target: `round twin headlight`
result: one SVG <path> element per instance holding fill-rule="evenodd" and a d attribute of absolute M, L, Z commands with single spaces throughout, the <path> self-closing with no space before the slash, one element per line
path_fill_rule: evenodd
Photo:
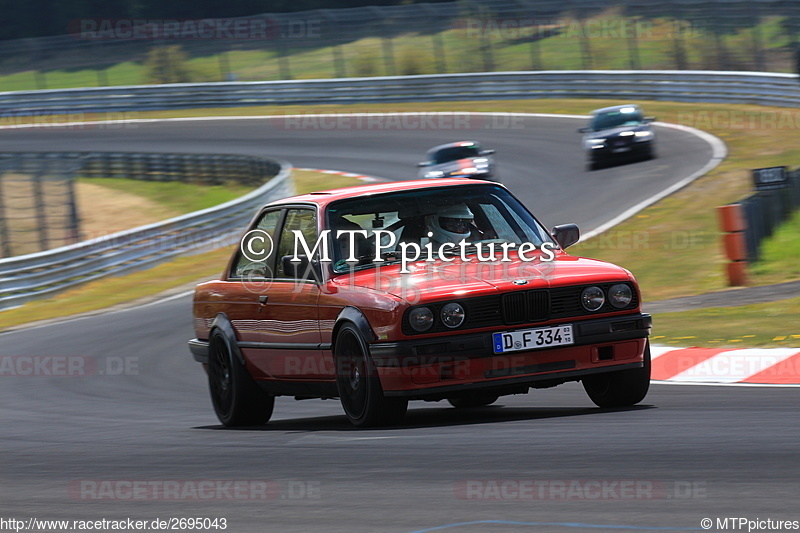
<path fill-rule="evenodd" d="M 631 288 L 626 284 L 616 284 L 611 286 L 608 292 L 609 301 L 614 308 L 621 309 L 626 307 L 631 303 L 633 296 Z"/>
<path fill-rule="evenodd" d="M 456 328 L 463 324 L 465 317 L 465 311 L 461 305 L 453 302 L 454 303 L 449 303 L 443 306 L 440 314 L 442 322 L 449 328 Z"/>
<path fill-rule="evenodd" d="M 602 289 L 596 286 L 591 286 L 584 289 L 581 294 L 581 302 L 583 306 L 587 311 L 591 311 L 593 312 L 598 310 L 605 304 L 605 295 Z"/>
<path fill-rule="evenodd" d="M 434 320 L 434 315 L 430 308 L 426 307 L 418 307 L 410 310 L 408 317 L 411 328 L 420 333 L 428 330 L 433 326 Z"/>

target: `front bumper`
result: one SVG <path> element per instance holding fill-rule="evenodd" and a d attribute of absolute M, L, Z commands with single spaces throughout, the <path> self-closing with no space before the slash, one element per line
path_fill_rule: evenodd
<path fill-rule="evenodd" d="M 205 364 L 207 364 L 208 360 L 209 342 L 204 340 L 194 339 L 188 341 L 188 345 L 191 352 L 195 361 Z"/>
<path fill-rule="evenodd" d="M 538 386 L 579 379 L 584 375 L 642 367 L 644 349 L 653 323 L 650 314 L 638 314 L 572 322 L 574 341 L 573 345 L 497 354 L 493 353 L 492 332 L 458 335 L 370 345 L 370 352 L 379 374 L 384 392 L 388 395 L 424 398 L 458 393 L 475 389 Z"/>
<path fill-rule="evenodd" d="M 594 160 L 631 157 L 648 153 L 652 150 L 653 141 L 641 141 L 637 142 L 633 142 L 620 145 L 616 145 L 610 142 L 601 148 L 589 149 L 589 155 Z"/>

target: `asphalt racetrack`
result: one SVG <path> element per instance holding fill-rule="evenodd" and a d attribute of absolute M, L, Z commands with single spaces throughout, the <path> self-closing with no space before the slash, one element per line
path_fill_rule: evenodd
<path fill-rule="evenodd" d="M 260 428 L 223 430 L 212 412 L 203 369 L 191 359 L 185 341 L 193 336 L 188 296 L 180 296 L 151 305 L 0 334 L 0 518 L 86 520 L 224 518 L 227 532 L 374 532 L 451 531 L 455 532 L 702 531 L 701 519 L 731 518 L 797 520 L 798 458 L 800 388 L 655 385 L 642 405 L 627 409 L 597 409 L 576 383 L 501 399 L 495 406 L 459 411 L 443 403 L 412 403 L 403 426 L 370 430 L 352 429 L 337 401 L 277 399 L 273 421 Z M 572 221 L 592 230 L 704 166 L 712 156 L 709 145 L 689 133 L 657 126 L 659 159 L 588 172 L 579 146 L 578 119 L 527 118 L 516 128 L 475 127 L 457 131 L 287 129 L 267 120 L 162 122 L 115 128 L 0 130 L 0 151 L 141 151 L 257 154 L 287 160 L 297 166 L 345 170 L 395 179 L 408 179 L 428 147 L 448 140 L 475 139 L 496 150 L 501 178 L 547 226 Z M 204 529 L 222 531 L 220 521 Z"/>

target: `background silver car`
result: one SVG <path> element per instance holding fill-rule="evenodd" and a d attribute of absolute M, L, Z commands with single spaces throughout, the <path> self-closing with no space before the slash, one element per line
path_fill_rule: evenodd
<path fill-rule="evenodd" d="M 492 157 L 494 150 L 490 149 L 482 149 L 476 141 L 460 141 L 436 146 L 427 151 L 426 161 L 418 163 L 419 171 L 419 178 L 427 179 L 451 177 L 483 179 L 493 181 L 498 181 L 495 176 L 495 163 Z"/>

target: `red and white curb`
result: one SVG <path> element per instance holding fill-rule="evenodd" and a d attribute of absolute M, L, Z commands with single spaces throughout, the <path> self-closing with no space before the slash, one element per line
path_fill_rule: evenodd
<path fill-rule="evenodd" d="M 345 177 L 352 177 L 368 183 L 384 182 L 388 180 L 377 177 L 354 173 L 343 171 L 325 169 L 321 169 L 297 167 L 293 167 L 294 170 L 303 171 L 317 172 L 325 174 L 342 176 Z"/>
<path fill-rule="evenodd" d="M 651 346 L 652 364 L 651 379 L 655 381 L 684 384 L 752 385 L 800 386 L 800 348 L 763 348 L 739 349 L 686 348 Z"/>

